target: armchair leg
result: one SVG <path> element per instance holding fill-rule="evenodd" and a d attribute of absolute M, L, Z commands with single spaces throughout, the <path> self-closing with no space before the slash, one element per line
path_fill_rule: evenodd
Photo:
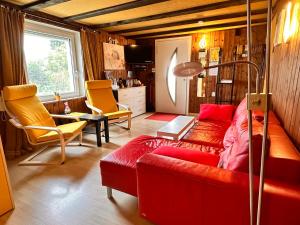
<path fill-rule="evenodd" d="M 61 163 L 62 165 L 65 161 L 65 143 L 62 143 L 61 146 Z"/>
<path fill-rule="evenodd" d="M 107 198 L 111 199 L 113 197 L 112 193 L 112 189 L 113 188 L 107 187 Z"/>
<path fill-rule="evenodd" d="M 83 137 L 83 132 L 81 132 L 79 136 L 79 144 L 81 147 L 82 143 Z"/>
<path fill-rule="evenodd" d="M 55 165 L 59 165 L 63 163 L 64 161 L 64 156 L 62 157 L 63 161 L 47 162 L 40 161 L 36 160 L 33 160 L 35 157 L 39 155 L 43 152 L 49 147 L 47 145 L 40 150 L 34 153 L 30 156 L 19 163 L 18 162 L 18 166 L 36 166 Z"/>
<path fill-rule="evenodd" d="M 131 115 L 128 115 L 128 130 L 132 129 L 131 128 Z"/>
<path fill-rule="evenodd" d="M 53 162 L 46 162 L 35 160 L 33 160 L 33 159 L 47 149 L 48 146 L 43 147 L 42 149 L 33 154 L 29 157 L 22 161 L 17 165 L 22 166 L 32 166 L 51 165 L 60 165 L 64 163 L 66 158 L 65 151 L 66 145 L 73 140 L 79 135 L 80 141 L 81 144 L 82 142 L 82 131 L 81 133 L 77 133 L 68 139 L 66 141 L 61 135 L 60 140 L 61 151 L 60 155 L 61 159 L 57 161 Z"/>

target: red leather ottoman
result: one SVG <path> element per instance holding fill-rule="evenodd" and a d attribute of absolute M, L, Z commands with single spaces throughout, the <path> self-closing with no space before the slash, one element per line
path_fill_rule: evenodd
<path fill-rule="evenodd" d="M 145 154 L 153 151 L 161 146 L 172 146 L 176 147 L 181 143 L 178 142 L 161 138 L 143 135 L 134 139 L 112 153 L 101 159 L 100 164 L 100 170 L 102 178 L 102 185 L 108 187 L 108 197 L 111 197 L 111 188 L 130 194 L 137 197 L 137 188 L 136 167 L 136 163 L 139 158 Z"/>
<path fill-rule="evenodd" d="M 111 197 L 111 189 L 115 189 L 129 194 L 137 197 L 137 185 L 136 168 L 136 164 L 137 160 L 145 154 L 150 153 L 162 146 L 168 146 L 175 147 L 188 148 L 194 150 L 216 154 L 222 150 L 220 148 L 201 145 L 179 141 L 175 141 L 157 137 L 142 135 L 132 140 L 125 145 L 113 152 L 109 154 L 100 161 L 100 171 L 102 179 L 102 185 L 108 187 L 107 191 L 108 197 Z"/>

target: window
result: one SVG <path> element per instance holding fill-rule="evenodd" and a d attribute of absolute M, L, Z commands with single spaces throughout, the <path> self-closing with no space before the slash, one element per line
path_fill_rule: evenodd
<path fill-rule="evenodd" d="M 78 46 L 76 40 L 80 36 L 75 32 L 46 25 L 31 22 L 27 22 L 25 27 L 24 44 L 24 51 L 26 60 L 28 77 L 29 83 L 33 83 L 37 85 L 38 89 L 38 96 L 45 101 L 54 99 L 54 92 L 59 93 L 64 98 L 77 97 L 82 94 L 82 81 L 80 78 L 82 74 L 82 64 L 80 63 L 80 57 L 76 50 L 80 48 L 80 43 Z"/>
<path fill-rule="evenodd" d="M 176 64 L 177 58 L 177 47 L 172 55 L 169 65 L 167 73 L 167 85 L 169 94 L 171 99 L 174 105 L 175 103 L 176 105 L 176 78 L 173 72 L 174 69 L 177 63 Z"/>

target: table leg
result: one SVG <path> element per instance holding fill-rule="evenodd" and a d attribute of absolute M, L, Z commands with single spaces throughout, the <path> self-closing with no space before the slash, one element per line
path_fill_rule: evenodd
<path fill-rule="evenodd" d="M 102 146 L 101 139 L 101 121 L 99 120 L 97 121 L 96 122 L 96 130 L 97 144 L 98 147 Z"/>
<path fill-rule="evenodd" d="M 104 124 L 105 134 L 105 140 L 107 144 L 109 141 L 109 129 L 108 120 L 107 116 L 104 120 Z"/>

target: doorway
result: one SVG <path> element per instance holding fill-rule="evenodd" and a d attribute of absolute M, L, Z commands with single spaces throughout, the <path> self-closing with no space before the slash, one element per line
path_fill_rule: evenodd
<path fill-rule="evenodd" d="M 155 78 L 156 110 L 158 112 L 180 114 L 188 114 L 189 86 L 189 80 L 186 78 L 174 77 L 173 70 L 176 65 L 181 63 L 190 61 L 191 53 L 191 36 L 185 36 L 176 38 L 160 39 L 155 41 L 155 60 L 156 74 Z"/>

